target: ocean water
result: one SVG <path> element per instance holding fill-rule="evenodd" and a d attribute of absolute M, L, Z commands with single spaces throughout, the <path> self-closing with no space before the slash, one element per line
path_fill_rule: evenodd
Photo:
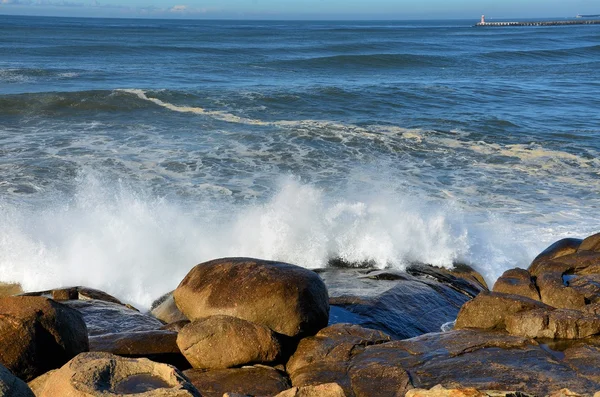
<path fill-rule="evenodd" d="M 310 268 L 322 268 L 333 258 L 399 269 L 414 261 L 449 267 L 458 261 L 473 265 L 491 282 L 509 267 L 527 267 L 532 258 L 554 240 L 565 237 L 584 237 L 600 230 L 600 26 L 473 28 L 474 21 L 314 22 L 85 19 L 0 16 L 0 280 L 20 282 L 27 291 L 77 283 L 100 288 L 142 307 L 175 286 L 195 263 L 223 256 L 247 256 L 286 261 Z"/>

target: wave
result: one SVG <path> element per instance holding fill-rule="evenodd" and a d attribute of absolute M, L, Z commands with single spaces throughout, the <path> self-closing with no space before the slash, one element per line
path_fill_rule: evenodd
<path fill-rule="evenodd" d="M 456 61 L 450 57 L 431 55 L 401 54 L 393 54 L 382 53 L 378 54 L 338 55 L 317 57 L 273 62 L 272 64 L 308 68 L 330 68 L 334 69 L 341 68 L 393 68 L 434 67 L 443 67 L 452 66 Z"/>
<path fill-rule="evenodd" d="M 597 57 L 600 53 L 600 45 L 589 45 L 570 48 L 547 49 L 543 50 L 495 51 L 486 53 L 481 55 L 484 59 L 491 59 L 504 61 L 511 60 L 518 60 L 529 61 L 533 60 L 537 62 L 552 61 L 558 61 L 562 62 L 566 60 L 570 60 L 573 62 L 579 62 L 582 58 Z"/>
<path fill-rule="evenodd" d="M 5 205 L 0 212 L 0 270 L 4 281 L 18 282 L 27 290 L 38 290 L 61 286 L 84 284 L 108 291 L 140 307 L 147 308 L 156 297 L 175 287 L 189 269 L 198 262 L 224 256 L 246 256 L 285 261 L 309 268 L 324 267 L 332 257 L 353 263 L 371 262 L 378 267 L 393 267 L 399 269 L 414 261 L 449 267 L 457 261 L 475 264 L 492 281 L 504 268 L 518 264 L 525 265 L 542 246 L 528 247 L 521 241 L 514 241 L 501 220 L 471 219 L 451 202 L 426 202 L 410 195 L 381 190 L 370 195 L 350 191 L 334 195 L 293 178 L 282 179 L 276 193 L 263 203 L 244 205 L 209 202 L 189 204 L 156 197 L 120 183 L 111 182 L 89 171 L 80 174 L 77 192 L 68 200 L 57 198 L 43 206 Z"/>

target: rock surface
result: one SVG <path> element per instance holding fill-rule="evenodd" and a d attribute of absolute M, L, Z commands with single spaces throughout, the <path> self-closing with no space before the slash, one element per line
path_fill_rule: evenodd
<path fill-rule="evenodd" d="M 177 344 L 177 332 L 165 330 L 153 330 L 149 331 L 127 332 L 106 334 L 89 337 L 90 347 L 90 351 L 107 352 L 126 357 L 144 357 L 154 361 L 173 365 L 179 369 L 184 370 L 192 367 L 181 353 Z"/>
<path fill-rule="evenodd" d="M 34 397 L 34 394 L 26 383 L 12 374 L 7 368 L 0 364 L 0 397 Z"/>
<path fill-rule="evenodd" d="M 173 291 L 164 295 L 153 303 L 151 307 L 151 315 L 158 319 L 167 324 L 188 320 L 185 315 L 181 312 L 175 303 L 173 296 Z"/>
<path fill-rule="evenodd" d="M 38 385 L 38 392 L 37 397 L 75 397 L 141 395 L 148 397 L 156 396 L 173 397 L 200 397 L 200 393 L 196 389 L 178 370 L 165 364 L 159 364 L 143 358 L 137 359 L 120 357 L 107 353 L 91 352 L 93 353 L 82 353 L 46 378 L 44 385 Z"/>
<path fill-rule="evenodd" d="M 184 327 L 177 336 L 177 344 L 182 353 L 194 368 L 211 369 L 229 368 L 235 366 L 258 363 L 268 364 L 277 360 L 281 355 L 281 345 L 275 334 L 267 327 L 244 320 L 229 316 L 213 316 L 194 321 Z"/>
<path fill-rule="evenodd" d="M 266 326 L 277 332 L 291 337 L 312 335 L 327 325 L 329 312 L 329 297 L 324 283 L 317 274 L 304 268 L 284 263 L 245 258 L 224 258 L 203 263 L 196 266 L 188 273 L 174 292 L 175 302 L 183 314 L 191 320 L 217 315 L 228 315 Z"/>
<path fill-rule="evenodd" d="M 459 313 L 454 328 L 457 329 L 472 328 L 487 329 L 504 329 L 506 318 L 511 315 L 520 312 L 536 309 L 546 309 L 551 310 L 552 308 L 538 301 L 518 295 L 514 295 L 495 292 L 482 292 L 474 299 L 464 304 Z"/>
<path fill-rule="evenodd" d="M 289 388 L 290 384 L 288 379 L 285 374 L 272 368 L 264 366 L 249 367 L 204 371 L 195 369 L 184 371 L 184 373 L 204 397 L 222 397 L 226 392 L 233 393 L 238 393 L 242 395 L 261 396 L 273 396 Z"/>
<path fill-rule="evenodd" d="M 600 316 L 575 310 L 563 309 L 550 310 L 546 309 L 538 309 L 517 313 L 507 317 L 506 322 L 506 329 L 510 334 L 532 338 L 565 339 L 580 339 L 595 335 L 600 334 Z"/>
<path fill-rule="evenodd" d="M 52 369 L 59 367 L 81 352 L 88 350 L 88 339 L 86 326 L 80 314 L 76 311 L 52 300 L 42 297 L 17 296 L 0 298 L 0 362 L 21 379 L 28 381 Z"/>
<path fill-rule="evenodd" d="M 527 270 L 521 269 L 510 269 L 503 273 L 503 274 L 495 283 L 493 287 L 493 291 L 503 293 L 523 296 L 535 300 L 541 300 L 539 292 L 531 275 Z"/>
<path fill-rule="evenodd" d="M 338 384 L 334 383 L 327 383 L 313 386 L 295 387 L 279 393 L 276 397 L 346 397 L 346 396 L 343 390 Z"/>
<path fill-rule="evenodd" d="M 96 336 L 111 333 L 130 332 L 149 331 L 156 330 L 163 326 L 162 322 L 155 318 L 144 314 L 120 304 L 99 300 L 70 300 L 63 303 L 76 310 L 82 315 L 87 327 L 90 336 Z"/>
<path fill-rule="evenodd" d="M 464 270 L 455 274 L 448 270 L 422 265 L 412 265 L 406 273 L 394 271 L 371 271 L 362 276 L 354 269 L 341 269 L 334 271 L 324 271 L 323 278 L 333 284 L 344 283 L 338 279 L 357 277 L 370 280 L 370 284 L 365 283 L 365 288 L 374 290 L 387 284 L 389 287 L 375 296 L 355 296 L 349 295 L 333 297 L 329 300 L 332 307 L 332 323 L 338 322 L 351 323 L 380 330 L 397 339 L 409 338 L 430 332 L 439 332 L 444 324 L 454 321 L 462 305 L 482 291 L 487 291 L 486 287 L 478 281 L 473 272 Z"/>

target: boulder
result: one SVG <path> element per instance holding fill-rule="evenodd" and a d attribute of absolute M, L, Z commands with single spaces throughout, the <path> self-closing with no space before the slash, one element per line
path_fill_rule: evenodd
<path fill-rule="evenodd" d="M 173 291 L 164 295 L 153 303 L 150 310 L 151 315 L 158 319 L 167 324 L 188 320 L 179 309 L 175 303 L 173 296 Z"/>
<path fill-rule="evenodd" d="M 564 276 L 567 270 L 561 270 L 559 271 L 545 271 L 538 275 L 536 282 L 542 302 L 554 307 L 570 309 L 582 309 L 586 303 L 585 296 L 577 290 L 569 286 L 566 286 Z"/>
<path fill-rule="evenodd" d="M 243 395 L 260 396 L 273 396 L 289 388 L 290 384 L 288 379 L 284 373 L 269 367 L 263 366 L 248 367 L 205 371 L 195 369 L 184 371 L 184 373 L 188 378 L 201 393 L 203 397 L 221 397 L 227 392 Z"/>
<path fill-rule="evenodd" d="M 528 311 L 516 313 L 506 318 L 506 329 L 510 334 L 515 335 L 532 338 L 563 339 L 580 339 L 595 335 L 600 334 L 600 316 L 575 310 L 563 309 L 550 310 L 546 309 L 537 309 Z"/>
<path fill-rule="evenodd" d="M 330 300 L 334 321 L 355 323 L 367 328 L 378 329 L 397 339 L 410 338 L 430 332 L 438 332 L 444 324 L 454 321 L 462 305 L 478 293 L 485 290 L 481 286 L 477 288 L 475 282 L 468 282 L 436 268 L 428 266 L 415 267 L 410 271 L 415 275 L 387 270 L 370 272 L 363 276 L 357 276 L 355 270 L 336 270 L 343 278 L 356 277 L 377 280 L 378 285 L 390 285 L 386 290 L 372 297 L 352 296 L 338 296 Z M 332 279 L 334 275 L 325 273 L 326 279 Z"/>
<path fill-rule="evenodd" d="M 480 391 L 474 388 L 452 389 L 446 389 L 441 385 L 437 385 L 430 389 L 413 389 L 408 391 L 405 397 L 488 397 L 487 393 Z"/>
<path fill-rule="evenodd" d="M 301 337 L 314 334 L 327 325 L 329 310 L 328 294 L 324 283 L 317 274 L 309 270 L 289 264 L 246 258 L 224 258 L 203 263 L 194 267 L 182 281 L 174 292 L 174 299 L 181 312 L 191 320 L 217 315 L 228 315 L 266 326 L 279 333 L 292 337 Z"/>
<path fill-rule="evenodd" d="M 108 301 L 89 299 L 91 300 L 73 300 L 65 301 L 64 304 L 78 311 L 82 316 L 87 326 L 90 337 L 109 333 L 132 332 L 147 331 L 156 330 L 163 326 L 163 323 L 154 317 L 144 314 L 120 304 Z"/>
<path fill-rule="evenodd" d="M 65 301 L 68 300 L 99 300 L 124 305 L 119 299 L 103 291 L 83 286 L 76 286 L 74 287 L 64 287 L 41 291 L 23 293 L 22 296 L 41 296 L 53 298 L 55 300 Z"/>
<path fill-rule="evenodd" d="M 23 293 L 23 291 L 21 285 L 17 283 L 10 283 L 0 282 L 0 297 L 17 295 Z"/>
<path fill-rule="evenodd" d="M 551 307 L 541 302 L 518 295 L 514 295 L 495 292 L 482 292 L 474 299 L 464 304 L 459 313 L 454 328 L 457 329 L 469 328 L 492 329 L 501 329 L 505 328 L 505 320 L 508 316 L 518 312 L 531 310 L 541 308 L 551 310 Z"/>
<path fill-rule="evenodd" d="M 343 390 L 338 384 L 334 383 L 327 383 L 313 386 L 295 387 L 284 391 L 276 395 L 275 397 L 346 397 L 346 396 Z"/>
<path fill-rule="evenodd" d="M 281 345 L 275 334 L 265 326 L 230 316 L 213 316 L 194 321 L 184 327 L 177 336 L 177 344 L 182 353 L 194 368 L 217 369 L 255 363 L 272 363 L 281 357 Z"/>
<path fill-rule="evenodd" d="M 0 397 L 35 397 L 34 394 L 26 383 L 12 374 L 7 368 L 0 364 Z"/>
<path fill-rule="evenodd" d="M 529 268 L 530 272 L 535 275 L 537 272 L 537 268 L 545 262 L 567 255 L 576 253 L 583 240 L 574 238 L 566 238 L 558 241 L 554 243 L 548 247 L 533 260 Z"/>
<path fill-rule="evenodd" d="M 39 385 L 37 397 L 75 397 L 141 395 L 148 397 L 156 396 L 167 397 L 200 397 L 200 392 L 175 368 L 165 364 L 156 363 L 144 358 L 125 358 L 108 353 L 93 352 L 80 354 L 48 377 L 43 385 Z"/>
<path fill-rule="evenodd" d="M 591 251 L 600 252 L 600 233 L 599 233 L 592 235 L 584 239 L 579 246 L 577 251 L 579 252 L 584 251 Z"/>
<path fill-rule="evenodd" d="M 144 357 L 156 362 L 164 363 L 176 366 L 179 370 L 184 370 L 192 367 L 181 353 L 177 344 L 177 332 L 165 330 L 152 330 L 148 331 L 126 332 L 106 334 L 89 337 L 90 351 L 107 352 L 126 357 Z"/>
<path fill-rule="evenodd" d="M 535 300 L 541 300 L 540 295 L 530 273 L 526 270 L 517 268 L 505 271 L 501 277 L 496 281 L 493 287 L 493 291 L 503 293 L 523 296 Z"/>
<path fill-rule="evenodd" d="M 80 314 L 76 311 L 66 306 L 47 298 L 40 297 L 16 296 L 0 298 L 0 355 L 0 363 L 4 365 L 19 378 L 28 381 L 50 370 L 61 366 L 77 354 L 88 350 L 88 339 L 86 326 Z"/>

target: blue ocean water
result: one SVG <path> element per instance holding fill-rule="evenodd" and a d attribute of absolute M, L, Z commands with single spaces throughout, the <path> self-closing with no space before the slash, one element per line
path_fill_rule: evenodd
<path fill-rule="evenodd" d="M 526 265 L 546 245 L 564 236 L 583 237 L 599 230 L 600 218 L 600 26 L 474 28 L 475 21 L 304 22 L 89 19 L 0 16 L 0 272 L 4 281 L 18 281 L 28 290 L 80 283 L 102 288 L 142 306 L 174 287 L 193 264 L 222 256 L 252 256 L 285 261 L 312 268 L 324 267 L 330 258 L 401 268 L 414 260 L 449 267 L 455 262 L 468 262 L 493 281 L 504 269 Z"/>

